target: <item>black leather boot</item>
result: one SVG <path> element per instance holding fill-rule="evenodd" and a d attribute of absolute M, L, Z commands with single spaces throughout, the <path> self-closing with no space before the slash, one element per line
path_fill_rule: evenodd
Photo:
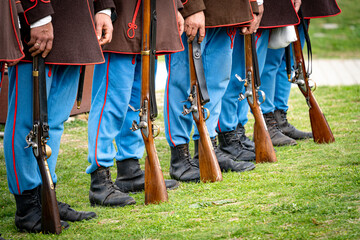
<path fill-rule="evenodd" d="M 304 132 L 297 129 L 292 125 L 288 122 L 287 117 L 287 112 L 286 112 L 282 110 L 275 110 L 274 115 L 279 127 L 279 128 L 282 132 L 284 134 L 289 137 L 293 139 L 299 140 L 300 139 L 306 139 L 311 138 L 313 137 L 311 132 Z"/>
<path fill-rule="evenodd" d="M 236 161 L 235 157 L 232 155 L 225 152 L 221 150 L 217 144 L 217 139 L 216 138 L 212 139 L 211 139 L 214 149 L 217 158 L 221 171 L 228 171 L 241 172 L 253 170 L 255 168 L 254 164 L 250 162 L 240 161 Z"/>
<path fill-rule="evenodd" d="M 21 231 L 32 232 L 41 232 L 41 204 L 39 194 L 38 194 L 40 186 L 30 190 L 26 190 L 20 195 L 14 194 L 17 209 L 15 215 L 15 224 L 17 228 Z M 61 225 L 63 229 L 69 228 L 69 224 L 65 221 L 61 221 Z"/>
<path fill-rule="evenodd" d="M 263 115 L 267 126 L 270 137 L 274 146 L 294 145 L 298 144 L 297 143 L 295 140 L 283 134 L 281 130 L 279 129 L 278 124 L 275 118 L 274 113 L 271 112 Z"/>
<path fill-rule="evenodd" d="M 58 201 L 58 206 L 61 220 L 74 222 L 76 221 L 89 220 L 95 218 L 97 216 L 95 212 L 79 211 L 74 210 L 70 205 L 65 203 L 61 202 Z"/>
<path fill-rule="evenodd" d="M 251 140 L 245 135 L 245 129 L 244 127 L 240 122 L 237 126 L 236 130 L 236 134 L 239 136 L 241 145 L 246 149 L 250 151 L 255 152 L 255 143 Z"/>
<path fill-rule="evenodd" d="M 234 131 L 224 132 L 218 133 L 219 143 L 219 148 L 224 152 L 230 154 L 235 157 L 236 161 L 253 161 L 256 159 L 254 151 L 250 151 L 243 147 L 241 143 L 240 138 L 236 133 L 235 129 Z"/>
<path fill-rule="evenodd" d="M 139 192 L 144 190 L 145 177 L 145 173 L 141 170 L 140 165 L 138 159 L 126 159 L 121 161 L 117 161 L 117 176 L 115 184 L 121 191 L 126 193 L 131 192 Z M 175 180 L 165 180 L 165 184 L 167 189 L 174 189 L 178 187 L 179 183 Z"/>
<path fill-rule="evenodd" d="M 89 199 L 92 206 L 97 205 L 107 206 L 120 207 L 127 205 L 135 204 L 135 200 L 133 198 L 122 192 L 120 190 L 117 186 L 113 184 L 109 168 L 101 167 L 94 171 L 91 175 L 91 184 L 89 194 Z"/>
<path fill-rule="evenodd" d="M 74 210 L 70 205 L 59 201 L 58 202 L 57 200 L 60 217 L 61 220 L 74 222 L 76 221 L 89 220 L 96 217 L 97 216 L 95 212 L 91 212 L 79 211 Z M 40 201 L 41 204 L 41 187 L 38 188 L 38 193 Z M 56 189 L 56 184 L 54 184 L 54 185 Z"/>
<path fill-rule="evenodd" d="M 175 147 L 170 147 L 171 151 L 171 160 L 169 173 L 170 173 L 171 178 L 175 179 L 179 181 L 190 182 L 199 182 L 200 180 L 200 172 L 198 166 L 192 162 L 189 151 L 189 144 L 182 144 Z"/>

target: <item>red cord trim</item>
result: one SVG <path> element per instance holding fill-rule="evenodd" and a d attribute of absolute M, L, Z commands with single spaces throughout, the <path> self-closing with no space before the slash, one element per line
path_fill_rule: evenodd
<path fill-rule="evenodd" d="M 229 27 L 225 30 L 227 31 L 227 35 L 230 37 L 231 41 L 231 49 L 233 49 L 234 44 L 234 40 L 236 33 L 236 28 L 233 27 Z"/>
<path fill-rule="evenodd" d="M 135 23 L 138 12 L 140 7 L 141 1 L 142 0 L 138 0 L 137 3 L 135 11 L 133 17 L 132 22 L 128 23 L 128 27 L 129 29 L 127 31 L 127 36 L 131 39 L 135 37 L 135 31 L 138 27 Z"/>
<path fill-rule="evenodd" d="M 48 77 L 51 77 L 52 73 L 52 65 L 49 66 Z"/>
<path fill-rule="evenodd" d="M 105 92 L 104 101 L 100 116 L 99 121 L 97 132 L 96 138 L 95 151 L 95 160 L 98 167 L 101 167 L 98 162 L 97 157 L 97 150 L 98 140 L 100 128 L 102 117 L 104 109 L 106 103 L 107 95 L 109 80 L 109 71 L 110 55 L 112 54 L 109 54 L 108 57 L 107 67 L 106 84 L 106 88 Z"/>
<path fill-rule="evenodd" d="M 17 111 L 18 97 L 18 63 L 16 66 L 16 75 L 15 92 L 15 101 L 14 118 L 13 124 L 12 141 L 12 148 L 13 164 L 16 181 L 17 186 L 18 194 L 21 194 L 19 182 L 17 173 L 16 169 L 15 152 L 15 147 L 14 149 L 15 142 L 15 138 L 16 120 Z"/>

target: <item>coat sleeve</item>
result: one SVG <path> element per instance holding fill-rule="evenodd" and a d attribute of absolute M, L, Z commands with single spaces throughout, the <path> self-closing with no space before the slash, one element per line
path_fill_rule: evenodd
<path fill-rule="evenodd" d="M 24 16 L 27 24 L 30 25 L 39 20 L 54 13 L 50 0 L 40 0 L 36 1 L 28 0 L 21 0 L 21 4 L 24 11 Z"/>
<path fill-rule="evenodd" d="M 183 16 L 185 18 L 195 13 L 205 10 L 205 5 L 203 0 L 182 0 L 183 6 L 184 4 L 184 9 L 180 11 Z"/>
<path fill-rule="evenodd" d="M 96 13 L 102 10 L 110 8 L 112 10 L 116 9 L 115 8 L 115 5 L 113 1 L 114 0 L 95 0 L 94 3 L 94 9 L 95 13 Z"/>

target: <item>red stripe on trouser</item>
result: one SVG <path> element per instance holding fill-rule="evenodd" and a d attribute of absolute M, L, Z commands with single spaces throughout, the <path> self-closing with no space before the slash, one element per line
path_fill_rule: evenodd
<path fill-rule="evenodd" d="M 16 169 L 15 152 L 14 144 L 15 134 L 16 119 L 17 111 L 18 93 L 18 65 L 16 65 L 16 71 L 15 96 L 15 101 L 14 118 L 13 126 L 12 139 L 12 149 L 13 161 L 14 173 L 16 178 L 16 182 L 18 191 L 18 194 L 21 194 L 18 178 Z"/>
<path fill-rule="evenodd" d="M 218 119 L 218 128 L 219 132 L 221 132 L 220 123 Z"/>
<path fill-rule="evenodd" d="M 175 148 L 176 145 L 173 141 L 171 136 L 170 125 L 170 121 L 169 117 L 170 119 L 169 108 L 169 89 L 170 81 L 171 65 L 171 55 L 169 55 L 169 61 L 168 70 L 167 91 L 166 89 L 167 93 L 166 92 L 167 100 L 167 112 L 168 128 L 169 136 L 170 140 Z"/>
<path fill-rule="evenodd" d="M 110 54 L 108 54 L 107 72 L 106 79 L 106 87 L 104 99 L 104 103 L 101 112 L 98 126 L 96 138 L 95 151 L 95 160 L 98 167 L 100 167 L 100 166 L 97 160 L 97 153 L 98 137 L 101 123 L 102 117 L 102 116 L 106 102 L 108 88 L 109 78 L 109 68 L 110 58 Z"/>

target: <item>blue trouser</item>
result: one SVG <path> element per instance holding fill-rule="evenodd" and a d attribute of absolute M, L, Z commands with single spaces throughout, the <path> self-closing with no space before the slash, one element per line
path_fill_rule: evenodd
<path fill-rule="evenodd" d="M 285 48 L 279 49 L 268 49 L 265 65 L 264 69 L 261 76 L 261 85 L 260 90 L 264 91 L 266 98 L 264 102 L 261 106 L 263 114 L 276 111 L 277 110 L 281 110 L 288 111 L 288 101 L 290 94 L 291 88 L 291 84 L 288 80 L 286 69 Z M 305 37 L 302 25 L 299 25 L 299 29 L 300 39 L 303 46 Z"/>
<path fill-rule="evenodd" d="M 7 176 L 10 192 L 14 194 L 20 194 L 25 190 L 29 190 L 41 185 L 42 182 L 36 159 L 33 155 L 32 148 L 24 149 L 27 145 L 25 138 L 32 128 L 33 124 L 32 109 L 33 96 L 32 63 L 20 63 L 15 66 L 9 68 L 9 83 L 8 106 L 8 112 L 5 129 L 4 146 L 5 159 L 7 171 Z M 80 71 L 79 66 L 60 66 L 54 65 L 52 66 L 46 65 L 46 77 L 48 105 L 48 123 L 50 128 L 49 133 L 50 138 L 48 144 L 52 150 L 52 156 L 47 160 L 54 184 L 58 181 L 55 172 L 55 168 L 60 146 L 60 141 L 64 127 L 64 123 L 69 116 L 75 101 Z"/>
<path fill-rule="evenodd" d="M 101 166 L 106 167 L 114 166 L 114 158 L 118 161 L 131 158 L 139 159 L 143 156 L 144 148 L 143 140 L 140 131 L 130 131 L 133 120 L 139 121 L 139 113 L 131 110 L 128 106 L 130 104 L 136 109 L 140 109 L 141 79 L 141 56 L 137 55 L 134 59 L 134 55 L 105 53 L 105 63 L 100 65 L 95 65 L 92 90 L 92 103 L 88 123 L 88 147 L 89 151 L 88 160 L 90 164 L 86 170 L 87 173 L 91 173 Z M 113 143 L 114 138 L 117 148 L 117 152 Z"/>
<path fill-rule="evenodd" d="M 185 46 L 185 50 L 166 57 L 166 62 L 168 70 L 168 77 L 165 91 L 164 102 L 164 110 L 165 132 L 166 138 L 170 146 L 174 147 L 180 144 L 184 144 L 190 142 L 190 136 L 193 124 L 193 118 L 191 113 L 185 116 L 182 113 L 184 104 L 190 106 L 189 102 L 183 103 L 188 97 L 190 90 L 189 68 L 188 57 L 187 37 L 184 33 L 181 38 Z M 210 98 L 210 102 L 204 105 L 210 112 L 210 116 L 206 123 L 210 137 L 216 137 L 215 130 L 220 112 L 221 108 L 221 99 L 224 94 L 230 78 L 232 53 L 231 44 L 231 39 L 227 32 L 227 28 L 223 27 L 219 28 L 207 29 L 205 38 L 201 44 L 202 58 L 207 86 Z M 198 130 L 195 128 L 193 139 L 199 139 Z"/>
<path fill-rule="evenodd" d="M 218 132 L 226 132 L 235 130 L 239 122 L 244 126 L 248 120 L 247 116 L 249 109 L 248 103 L 246 99 L 239 101 L 238 98 L 239 94 L 245 92 L 244 82 L 240 82 L 235 76 L 236 73 L 243 79 L 245 79 L 245 66 L 244 43 L 244 35 L 237 34 L 235 38 L 234 44 L 234 48 L 232 60 L 232 66 L 231 73 L 230 82 L 224 95 L 222 99 L 222 106 L 218 124 L 217 129 Z M 258 57 L 259 71 L 261 73 L 264 67 L 265 60 L 267 49 L 269 34 L 269 30 L 259 30 L 256 36 L 256 48 Z"/>

